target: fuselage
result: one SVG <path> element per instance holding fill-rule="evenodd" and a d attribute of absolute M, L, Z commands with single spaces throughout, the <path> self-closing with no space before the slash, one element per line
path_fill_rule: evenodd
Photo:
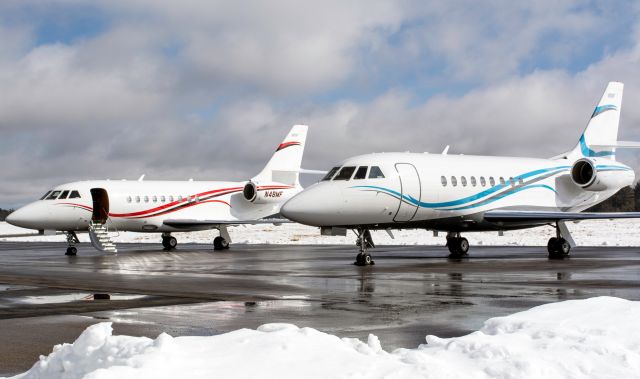
<path fill-rule="evenodd" d="M 186 228 L 176 228 L 163 223 L 170 219 L 193 220 L 210 220 L 233 221 L 263 218 L 278 213 L 282 202 L 276 202 L 265 204 L 254 204 L 244 199 L 242 192 L 246 182 L 206 181 L 129 181 L 100 180 L 73 182 L 57 186 L 40 199 L 21 208 L 13 213 L 9 220 L 12 224 L 27 228 L 43 230 L 81 231 L 87 230 L 93 214 L 95 206 L 106 208 L 108 215 L 108 226 L 110 230 L 145 232 L 165 232 L 208 229 L 216 226 L 203 225 Z M 266 183 L 257 186 L 257 190 L 275 198 L 283 200 L 300 189 L 293 186 L 276 183 Z M 101 189 L 107 194 L 106 205 L 103 200 L 93 198 L 91 189 Z"/>
<path fill-rule="evenodd" d="M 483 221 L 482 214 L 488 210 L 501 209 L 569 211 L 581 211 L 608 198 L 623 187 L 632 184 L 635 176 L 631 168 L 612 159 L 594 159 L 598 175 L 613 184 L 602 190 L 592 191 L 583 189 L 572 180 L 571 173 L 574 161 L 567 159 L 557 159 L 404 153 L 380 153 L 352 157 L 340 163 L 334 173 L 290 199 L 281 209 L 284 216 L 300 223 L 316 226 L 383 228 L 424 228 L 447 231 L 478 230 L 496 230 L 535 226 L 530 224 L 497 225 Z M 382 175 L 373 173 L 379 169 Z"/>

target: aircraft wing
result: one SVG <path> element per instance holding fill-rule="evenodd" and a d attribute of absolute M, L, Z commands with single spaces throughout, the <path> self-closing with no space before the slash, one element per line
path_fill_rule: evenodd
<path fill-rule="evenodd" d="M 548 222 L 578 220 L 605 219 L 640 218 L 640 212 L 573 212 L 551 211 L 528 211 L 506 210 L 495 210 L 493 211 L 488 211 L 484 213 L 484 220 L 491 222 L 525 222 L 529 221 L 538 222 Z"/>
<path fill-rule="evenodd" d="M 181 227 L 185 228 L 197 226 L 232 225 L 242 225 L 265 224 L 272 224 L 291 223 L 292 221 L 282 218 L 264 218 L 266 219 L 246 220 L 206 220 L 184 219 L 169 219 L 162 222 L 166 225 L 179 228 Z"/>

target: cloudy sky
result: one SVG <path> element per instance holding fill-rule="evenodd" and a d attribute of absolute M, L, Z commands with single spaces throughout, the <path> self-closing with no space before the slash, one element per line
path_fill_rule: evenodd
<path fill-rule="evenodd" d="M 82 179 L 134 179 L 145 172 L 147 179 L 245 180 L 258 172 L 293 123 L 310 124 L 304 167 L 324 170 L 337 161 L 358 153 L 400 150 L 439 152 L 449 143 L 452 153 L 509 155 L 549 157 L 573 148 L 608 80 L 626 82 L 620 139 L 640 138 L 640 7 L 636 1 L 372 1 L 212 1 L 132 0 L 78 1 L 2 0 L 0 10 L 0 207 L 19 206 L 39 196 L 55 184 Z M 639 152 L 619 155 L 626 162 L 640 169 Z"/>

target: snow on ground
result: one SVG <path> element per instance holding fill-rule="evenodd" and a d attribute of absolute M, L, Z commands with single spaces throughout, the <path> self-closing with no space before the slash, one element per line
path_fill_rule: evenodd
<path fill-rule="evenodd" d="M 508 316 L 489 319 L 480 330 L 461 337 L 444 339 L 427 335 L 425 344 L 413 349 L 399 349 L 386 353 L 376 336 L 369 335 L 367 342 L 349 338 L 341 338 L 309 328 L 301 328 L 288 324 L 266 324 L 256 330 L 242 329 L 215 336 L 195 337 L 172 337 L 163 333 L 154 340 L 145 337 L 113 336 L 110 322 L 97 324 L 86 329 L 73 344 L 56 345 L 49 356 L 44 356 L 27 372 L 15 378 L 257 378 L 517 378 L 640 378 L 640 303 L 612 297 L 599 297 L 585 300 L 574 300 L 544 305 Z"/>
<path fill-rule="evenodd" d="M 279 226 L 271 225 L 258 225 L 236 226 L 229 229 L 234 243 L 279 244 L 354 244 L 355 236 L 350 232 L 346 237 L 334 236 L 320 236 L 318 228 L 295 224 L 284 224 Z M 640 220 L 594 220 L 567 224 L 579 246 L 640 246 Z M 501 238 L 497 232 L 464 233 L 472 246 L 483 245 L 503 245 L 546 246 L 548 239 L 555 234 L 555 229 L 547 226 L 537 228 L 505 232 Z M 441 232 L 440 237 L 434 237 L 432 232 L 419 229 L 394 231 L 395 240 L 384 231 L 372 232 L 375 243 L 381 245 L 444 245 L 444 236 Z M 32 233 L 36 231 L 15 227 L 5 222 L 0 222 L 0 235 L 0 241 L 37 241 L 46 242 L 57 241 L 62 242 L 66 241 L 64 235 L 13 238 L 9 239 L 1 237 L 7 234 Z M 113 232 L 112 236 L 115 242 L 137 242 L 160 243 L 159 233 Z M 204 231 L 187 233 L 173 233 L 180 243 L 211 243 L 218 231 Z M 83 233 L 79 235 L 81 242 L 89 242 L 89 234 Z"/>

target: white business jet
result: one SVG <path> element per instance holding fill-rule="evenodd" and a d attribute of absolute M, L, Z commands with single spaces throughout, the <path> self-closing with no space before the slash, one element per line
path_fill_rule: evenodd
<path fill-rule="evenodd" d="M 9 215 L 5 221 L 16 226 L 44 231 L 64 231 L 68 242 L 67 255 L 76 255 L 77 231 L 88 231 L 94 247 L 102 251 L 117 252 L 116 246 L 109 237 L 109 231 L 126 231 L 162 233 L 162 243 L 166 250 L 176 248 L 177 240 L 170 233 L 216 229 L 221 233 L 212 241 L 216 250 L 228 248 L 231 239 L 227 230 L 228 225 L 283 222 L 283 219 L 274 219 L 285 201 L 303 189 L 298 181 L 308 126 L 295 124 L 262 171 L 250 180 L 239 182 L 213 181 L 144 181 L 142 176 L 138 181 L 115 181 L 111 180 L 85 181 L 63 184 L 47 192 L 42 198 L 19 209 Z"/>
<path fill-rule="evenodd" d="M 347 159 L 332 169 L 320 182 L 309 187 L 286 202 L 280 211 L 283 216 L 300 223 L 321 227 L 321 233 L 325 235 L 345 235 L 347 229 L 354 229 L 360 249 L 355 264 L 365 265 L 373 262 L 366 249 L 374 246 L 369 230 L 385 229 L 391 234 L 392 229 L 422 228 L 447 233 L 446 244 L 453 258 L 458 258 L 467 254 L 469 243 L 460 233 L 474 231 L 501 231 L 547 225 L 555 226 L 557 234 L 548 241 L 549 258 L 556 259 L 566 257 L 575 244 L 564 222 L 570 220 L 625 218 L 640 218 L 640 213 L 586 213 L 582 211 L 605 200 L 622 188 L 633 183 L 635 176 L 631 168 L 615 160 L 616 148 L 640 147 L 640 143 L 617 141 L 617 136 L 623 90 L 623 83 L 611 82 L 607 87 L 576 147 L 567 153 L 548 159 L 460 155 L 447 155 L 448 146 L 442 154 L 390 153 L 368 154 Z"/>

